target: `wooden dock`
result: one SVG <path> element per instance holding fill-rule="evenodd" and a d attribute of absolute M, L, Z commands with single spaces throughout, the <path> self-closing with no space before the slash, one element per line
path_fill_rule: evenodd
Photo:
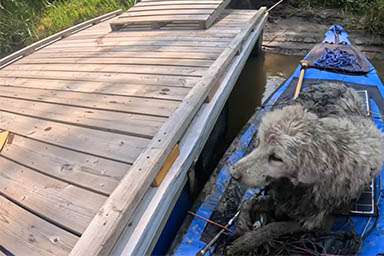
<path fill-rule="evenodd" d="M 146 23 L 140 29 L 127 27 L 115 32 L 111 32 L 111 23 L 118 21 L 118 17 L 112 19 L 118 12 L 88 22 L 60 33 L 0 60 L 0 129 L 11 132 L 0 154 L 0 245 L 15 255 L 111 255 L 127 254 L 132 244 L 128 239 L 138 239 L 147 243 L 146 249 L 135 247 L 131 253 L 147 250 L 154 237 L 150 238 L 145 234 L 131 236 L 130 228 L 136 228 L 140 220 L 141 210 L 148 208 L 165 216 L 167 210 L 146 207 L 155 203 L 150 199 L 169 198 L 163 202 L 169 205 L 183 181 L 172 184 L 177 176 L 185 177 L 185 170 L 202 147 L 235 81 L 241 67 L 260 34 L 267 16 L 265 9 L 255 11 L 226 10 L 220 13 L 214 24 L 208 29 L 181 27 L 168 24 L 157 29 Z M 159 188 L 149 188 L 176 144 L 180 145 L 180 154 Z M 184 143 L 194 138 L 202 138 L 190 147 Z M 210 103 L 204 103 L 210 93 L 212 97 Z M 200 129 L 189 130 L 200 123 Z M 153 228 L 159 229 L 162 224 L 156 223 Z M 152 192 L 156 197 L 148 199 Z M 146 225 L 154 224 L 149 219 Z"/>

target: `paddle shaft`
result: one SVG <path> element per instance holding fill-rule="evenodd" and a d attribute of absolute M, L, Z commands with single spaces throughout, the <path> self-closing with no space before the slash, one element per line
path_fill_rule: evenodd
<path fill-rule="evenodd" d="M 300 61 L 301 68 L 298 82 L 296 88 L 294 96 L 293 100 L 294 99 L 296 99 L 299 95 L 302 87 L 302 83 L 303 83 L 305 71 L 308 66 L 309 66 L 309 62 L 305 60 L 301 60 L 303 61 Z"/>
<path fill-rule="evenodd" d="M 203 249 L 202 249 L 194 255 L 197 256 L 201 256 L 205 255 L 205 254 L 210 248 L 220 237 L 223 233 L 224 233 L 225 229 L 223 229 L 218 233 L 217 233 L 213 239 L 205 245 Z M 231 226 L 240 213 L 240 209 L 239 211 L 237 211 L 235 215 L 230 219 L 225 227 L 228 228 Z"/>

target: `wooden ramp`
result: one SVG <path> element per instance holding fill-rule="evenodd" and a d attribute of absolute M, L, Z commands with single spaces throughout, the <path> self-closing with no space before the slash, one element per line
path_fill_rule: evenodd
<path fill-rule="evenodd" d="M 151 28 L 160 28 L 167 25 L 188 26 L 205 29 L 210 27 L 227 5 L 229 4 L 230 0 L 151 0 L 142 0 L 119 17 L 117 21 L 111 23 L 112 30 L 119 30 L 125 28 L 141 28 L 141 26 L 150 25 Z"/>
<path fill-rule="evenodd" d="M 0 155 L 0 245 L 15 255 L 109 255 L 125 226 L 132 223 L 135 211 L 172 149 L 185 135 L 185 131 L 212 89 L 217 83 L 254 29 L 265 21 L 266 11 L 262 9 L 258 11 L 227 10 L 220 15 L 217 23 L 208 30 L 154 30 L 111 32 L 110 19 L 88 28 L 93 22 L 86 24 L 81 32 L 52 36 L 53 40 L 35 44 L 1 60 L 0 81 L 0 130 L 6 130 L 10 133 Z"/>

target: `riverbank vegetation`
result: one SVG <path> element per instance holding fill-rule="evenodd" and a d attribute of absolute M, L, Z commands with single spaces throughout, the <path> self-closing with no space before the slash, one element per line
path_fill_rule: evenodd
<path fill-rule="evenodd" d="M 357 23 L 357 28 L 368 31 L 374 34 L 379 34 L 384 35 L 384 0 L 330 0 L 326 1 L 320 0 L 301 0 L 299 5 L 303 8 L 310 8 L 321 5 L 321 6 L 328 7 L 340 8 L 344 14 L 356 15 L 359 19 Z"/>
<path fill-rule="evenodd" d="M 81 22 L 117 9 L 127 9 L 132 5 L 134 0 L 0 0 L 0 58 L 23 47 L 57 32 Z M 356 21 L 351 27 L 362 30 L 368 31 L 374 34 L 379 34 L 384 35 L 384 0 L 330 0 L 326 1 L 320 0 L 286 0 L 286 3 L 294 3 L 304 9 L 310 9 L 319 6 L 336 8 L 340 8 L 345 15 L 356 17 Z M 273 3 L 277 1 L 267 1 Z"/>
<path fill-rule="evenodd" d="M 0 0 L 0 57 L 6 55 L 32 43 L 64 29 L 103 14 L 119 9 L 127 9 L 133 4 L 133 0 L 42 0 Z"/>

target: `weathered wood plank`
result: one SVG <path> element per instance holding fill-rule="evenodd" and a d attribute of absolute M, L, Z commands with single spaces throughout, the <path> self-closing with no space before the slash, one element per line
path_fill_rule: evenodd
<path fill-rule="evenodd" d="M 155 16 L 159 16 L 168 15 L 166 16 L 175 15 L 186 15 L 197 14 L 201 15 L 206 14 L 211 14 L 215 10 L 214 8 L 210 8 L 198 9 L 197 8 L 191 9 L 175 9 L 157 10 L 149 10 L 145 11 L 133 12 L 135 8 L 130 11 L 123 14 L 118 17 L 119 19 L 131 17 L 136 17 L 151 16 L 151 17 Z"/>
<path fill-rule="evenodd" d="M 100 36 L 97 38 L 88 37 L 83 36 L 79 37 L 68 37 L 67 39 L 60 41 L 60 44 L 72 44 L 79 43 L 92 42 L 100 44 L 117 42 L 141 42 L 145 41 L 152 42 L 157 41 L 155 42 L 182 41 L 207 42 L 229 42 L 234 36 L 233 34 L 227 35 L 210 35 L 208 38 L 207 35 L 202 35 L 190 36 L 192 35 L 185 36 L 179 35 L 181 36 L 164 35 L 160 36 L 156 36 L 156 40 L 152 34 L 157 33 L 153 31 L 145 31 L 136 36 L 128 34 L 131 34 L 135 32 L 119 32 L 115 33 L 103 34 L 105 36 Z M 144 33 L 149 32 L 151 33 Z"/>
<path fill-rule="evenodd" d="M 84 128 L 39 119 L 0 111 L 0 129 L 5 130 L 56 145 L 70 149 L 91 154 L 102 157 L 127 163 L 132 163 L 146 147 L 150 140 L 141 138 Z"/>
<path fill-rule="evenodd" d="M 124 226 L 129 222 L 134 211 L 137 206 L 173 147 L 185 131 L 194 116 L 207 96 L 212 86 L 217 82 L 221 75 L 228 66 L 239 49 L 247 36 L 266 12 L 266 8 L 262 8 L 248 23 L 244 25 L 244 29 L 236 37 L 224 51 L 211 67 L 199 83 L 192 89 L 183 102 L 176 110 L 159 131 L 148 146 L 146 150 L 139 156 L 130 170 L 107 200 L 71 252 L 71 256 L 84 255 L 107 255 L 110 251 Z M 125 196 L 129 193 L 129 197 Z"/>
<path fill-rule="evenodd" d="M 166 22 L 164 23 L 171 22 L 193 22 L 197 21 L 202 22 L 206 21 L 209 17 L 209 15 L 205 14 L 197 15 L 199 14 L 195 14 L 191 15 L 174 15 L 152 16 L 148 16 L 130 17 L 126 17 L 119 19 L 116 21 L 110 23 L 113 31 L 123 28 L 128 25 L 141 23 L 146 22 L 150 23 L 151 24 L 159 22 L 159 23 Z M 164 25 L 164 24 L 160 25 L 160 27 Z"/>
<path fill-rule="evenodd" d="M 212 4 L 196 5 L 192 4 L 190 5 L 186 4 L 182 5 L 165 5 L 145 6 L 135 5 L 135 7 L 130 9 L 129 13 L 139 12 L 143 12 L 155 10 L 178 10 L 182 9 L 185 10 L 192 9 L 197 10 L 212 9 L 216 8 L 220 5 L 216 3 L 217 4 Z M 123 14 L 118 17 L 120 17 L 126 15 L 126 13 L 123 13 Z"/>
<path fill-rule="evenodd" d="M 127 71 L 124 73 L 135 73 L 134 71 L 142 73 L 150 71 L 151 66 L 153 71 L 157 70 L 158 73 L 154 72 L 150 74 L 163 74 L 188 75 L 188 72 L 192 72 L 190 76 L 201 76 L 201 73 L 213 63 L 213 60 L 178 59 L 172 58 L 128 58 L 112 58 L 108 57 L 92 58 L 81 57 L 67 58 L 57 58 L 53 57 L 35 58 L 28 58 L 28 57 L 17 62 L 10 68 L 3 70 L 12 70 L 12 68 L 19 64 L 40 64 L 38 65 L 47 64 L 88 64 L 86 65 L 81 65 L 83 70 L 87 68 L 89 65 L 96 64 L 104 64 L 105 72 L 111 72 L 111 70 L 116 74 L 116 70 L 120 70 Z M 124 65 L 114 70 L 109 67 L 112 65 Z M 133 66 L 133 69 L 129 68 Z M 153 69 L 155 67 L 158 69 Z"/>
<path fill-rule="evenodd" d="M 90 41 L 84 40 L 73 42 L 72 41 L 68 42 L 59 42 L 50 45 L 45 48 L 48 49 L 70 48 L 77 47 L 129 47 L 134 46 L 138 47 L 149 46 L 170 46 L 175 47 L 179 46 L 184 47 L 216 47 L 223 48 L 227 46 L 229 42 L 207 42 L 195 40 L 196 41 L 163 41 L 157 40 L 149 41 L 151 40 L 135 41 L 128 41 L 118 40 L 114 39 L 114 41 L 110 41 L 104 42 L 101 41 L 97 42 L 93 40 Z"/>
<path fill-rule="evenodd" d="M 140 2 L 136 4 L 134 8 L 144 6 L 150 6 L 167 5 L 206 5 L 217 4 L 221 4 L 222 1 L 152 1 L 150 2 Z"/>
<path fill-rule="evenodd" d="M 116 114 L 120 113 L 137 114 L 142 114 L 155 116 L 168 117 L 181 102 L 175 101 L 170 101 L 154 99 L 145 99 L 137 97 L 131 97 L 95 94 L 88 94 L 73 92 L 61 92 L 37 89 L 15 88 L 0 86 L 0 104 L 7 98 L 20 99 L 29 100 L 31 106 L 40 102 L 53 103 L 44 107 L 41 105 L 41 110 L 49 111 L 53 111 L 57 108 L 65 107 L 64 105 L 71 107 L 74 107 L 87 108 L 83 110 L 94 112 L 88 114 L 95 114 L 93 118 L 97 117 L 96 110 L 105 111 L 114 111 L 116 115 L 113 113 L 107 112 L 102 114 L 110 114 L 111 118 L 124 117 Z M 139 121 L 138 119 L 145 123 L 145 120 L 149 121 L 150 117 L 142 117 L 131 115 L 132 116 L 126 115 L 124 118 Z M 154 122 L 163 122 L 162 118 L 158 119 L 154 118 Z M 76 112 L 76 108 L 71 110 Z M 34 105 L 38 111 L 37 105 Z M 61 104 L 59 105 L 51 105 L 53 104 Z"/>
<path fill-rule="evenodd" d="M 91 192 L 41 174 L 23 166 L 13 162 L 3 157 L 0 157 L 0 193 L 6 196 L 32 212 L 79 235 L 84 231 L 107 197 Z"/>
<path fill-rule="evenodd" d="M 4 87 L 10 87 L 11 89 L 24 88 L 29 88 L 60 91 L 69 91 L 102 95 L 127 96 L 131 96 L 147 98 L 173 100 L 181 101 L 186 96 L 190 89 L 190 88 L 161 86 L 153 85 L 131 84 L 101 82 L 81 81 L 52 80 L 44 79 L 7 78 L 0 78 L 0 85 Z"/>
<path fill-rule="evenodd" d="M 210 62 L 190 61 L 191 60 L 214 60 L 220 55 L 217 53 L 201 53 L 197 52 L 193 53 L 187 52 L 180 53 L 176 52 L 137 52 L 133 51 L 131 52 L 127 51 L 123 52 L 96 52 L 56 52 L 58 53 L 50 52 L 38 52 L 27 57 L 24 59 L 43 59 L 50 58 L 48 59 L 57 58 L 79 58 L 83 59 L 94 58 L 135 58 L 158 59 L 169 59 L 174 61 L 178 63 L 178 65 L 188 65 L 192 66 L 196 65 L 203 66 L 210 65 L 214 62 Z M 14 64 L 23 63 L 21 62 L 17 62 Z"/>
<path fill-rule="evenodd" d="M 132 114 L 94 109 L 85 108 L 74 106 L 57 104 L 56 102 L 52 104 L 43 102 L 20 99 L 15 99 L 21 95 L 19 95 L 14 98 L 7 98 L 0 95 L 0 111 L 4 111 L 8 112 L 61 123 L 93 129 L 134 136 L 151 139 L 157 131 L 162 125 L 165 122 L 166 118 L 154 116 Z M 35 98 L 33 95 L 27 95 L 31 98 Z M 55 99 L 48 99 L 52 102 Z"/>
<path fill-rule="evenodd" d="M 227 33 L 224 32 L 220 34 L 212 33 L 208 30 L 190 31 L 186 37 L 185 31 L 166 31 L 156 30 L 139 31 L 134 31 L 126 32 L 125 30 L 113 33 L 103 33 L 91 32 L 87 34 L 76 34 L 72 36 L 66 38 L 64 41 L 68 42 L 73 40 L 96 39 L 102 39 L 119 38 L 123 40 L 147 40 L 151 38 L 156 37 L 161 38 L 161 40 L 181 40 L 185 39 L 190 41 L 194 39 L 203 39 L 203 37 L 205 41 L 215 41 L 218 39 L 233 39 L 236 33 L 227 32 Z M 32 55 L 38 54 L 40 52 L 36 52 Z"/>
<path fill-rule="evenodd" d="M 118 10 L 113 12 L 112 12 L 79 24 L 59 32 L 44 39 L 34 43 L 12 54 L 0 59 L 0 69 L 4 65 L 14 60 L 27 55 L 39 48 L 44 46 L 69 35 L 87 27 L 98 23 L 102 21 L 113 17 L 122 13 L 122 10 Z"/>
<path fill-rule="evenodd" d="M 179 52 L 184 53 L 184 52 L 217 53 L 221 53 L 224 49 L 220 47 L 194 47 L 172 46 L 140 46 L 120 47 L 105 46 L 105 47 L 101 46 L 95 47 L 65 47 L 60 49 L 60 51 L 56 49 L 49 49 L 45 48 L 39 51 L 40 52 L 85 52 L 93 51 L 104 52 L 129 52 L 133 51 L 140 52 Z"/>
<path fill-rule="evenodd" d="M 14 255 L 47 256 L 63 256 L 68 255 L 72 248 L 78 240 L 78 237 L 70 233 L 65 231 L 50 223 L 32 214 L 8 200 L 2 196 L 0 196 L 0 244 L 3 246 Z"/>
<path fill-rule="evenodd" d="M 82 33 L 75 34 L 66 38 L 65 40 L 68 41 L 75 39 L 100 38 L 113 38 L 126 37 L 124 38 L 133 37 L 139 38 L 144 37 L 149 37 L 154 36 L 162 38 L 181 37 L 185 35 L 185 31 L 175 31 L 151 30 L 131 31 L 119 30 L 121 31 L 110 33 L 112 32 L 100 31 L 85 31 Z M 234 31 L 228 28 L 228 31 L 223 31 L 219 34 L 215 32 L 217 30 L 215 25 L 209 29 L 205 30 L 199 30 L 189 31 L 187 37 L 204 37 L 208 38 L 212 36 L 213 37 L 234 37 L 238 29 Z"/>
<path fill-rule="evenodd" d="M 175 86 L 186 87 L 193 87 L 199 80 L 199 78 L 193 77 L 178 76 L 162 75 L 148 75 L 132 74 L 110 73 L 104 73 L 96 72 L 98 73 L 82 72 L 68 72 L 46 71 L 10 71 L 0 70 L 0 78 L 29 78 L 40 79 L 40 78 L 57 80 L 80 81 L 92 81 L 99 82 L 118 83 L 129 84 L 136 83 L 140 84 L 157 85 Z"/>
<path fill-rule="evenodd" d="M 131 165 L 108 160 L 90 155 L 77 152 L 41 142 L 29 138 L 16 135 L 12 135 L 12 142 L 6 145 L 0 154 L 6 158 L 54 178 L 104 195 L 109 195 L 117 185 L 122 177 L 129 169 Z"/>
<path fill-rule="evenodd" d="M 124 59 L 113 59 L 117 64 L 108 64 L 102 61 L 104 59 L 91 59 L 94 63 L 79 64 L 80 61 L 66 58 L 65 61 L 72 61 L 74 62 L 62 63 L 57 63 L 53 62 L 48 65 L 43 65 L 37 61 L 24 59 L 14 64 L 3 69 L 7 71 L 51 71 L 92 72 L 122 73 L 127 74 L 144 74 L 175 75 L 195 77 L 201 77 L 207 69 L 203 67 L 198 67 L 157 65 L 157 62 L 161 62 L 163 60 L 152 59 L 148 59 L 148 61 L 152 61 L 153 65 L 147 65 L 121 64 L 120 61 L 124 63 Z M 47 58 L 47 60 L 52 60 L 52 58 Z"/>
<path fill-rule="evenodd" d="M 211 14 L 205 23 L 205 27 L 203 28 L 208 29 L 215 21 L 216 23 L 217 19 L 221 14 L 221 13 L 227 6 L 230 2 L 230 0 L 223 0 L 219 7 L 215 9 L 213 13 Z M 221 21 L 217 22 L 218 23 Z"/>

